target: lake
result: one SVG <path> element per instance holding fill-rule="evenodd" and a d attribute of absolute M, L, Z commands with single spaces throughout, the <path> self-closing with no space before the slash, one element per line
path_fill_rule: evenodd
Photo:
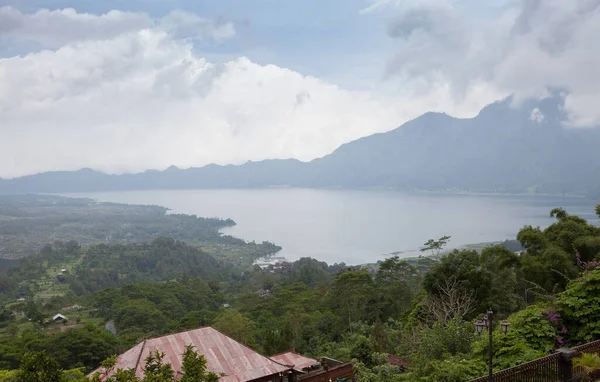
<path fill-rule="evenodd" d="M 292 260 L 308 256 L 330 263 L 343 262 L 350 264 L 373 262 L 389 257 L 391 253 L 398 252 L 405 257 L 419 255 L 418 248 L 429 239 L 447 235 L 451 236 L 450 247 L 457 247 L 468 244 L 513 239 L 523 225 L 546 227 L 554 221 L 549 216 L 550 209 L 563 206 L 569 213 L 581 216 L 595 222 L 594 202 L 578 198 L 539 196 L 502 196 L 415 194 L 390 191 L 321 190 L 307 189 L 263 189 L 258 190 L 222 190 L 138 191 L 76 194 L 65 195 L 91 198 L 102 201 L 136 204 L 150 204 L 168 207 L 174 212 L 209 217 L 233 218 L 238 224 L 221 232 L 252 241 L 270 241 L 284 247 L 280 255 Z"/>

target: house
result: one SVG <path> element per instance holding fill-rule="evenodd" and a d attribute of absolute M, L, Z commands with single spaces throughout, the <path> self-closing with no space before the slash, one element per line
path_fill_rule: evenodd
<path fill-rule="evenodd" d="M 257 291 L 256 290 L 256 295 L 257 294 L 261 297 L 269 297 L 271 294 L 270 290 L 267 290 L 261 289 Z"/>
<path fill-rule="evenodd" d="M 165 353 L 164 362 L 171 364 L 176 374 L 181 375 L 182 355 L 187 345 L 193 345 L 198 353 L 205 357 L 208 371 L 226 374 L 218 381 L 223 382 L 291 382 L 294 374 L 293 368 L 261 355 L 253 350 L 223 334 L 210 326 L 197 329 L 145 340 L 119 356 L 116 362 L 116 368 L 125 369 L 133 369 L 138 377 L 144 377 L 144 359 L 156 350 Z M 104 373 L 104 369 L 100 368 L 90 374 L 90 378 L 95 372 Z M 100 380 L 106 379 L 105 374 Z"/>
<path fill-rule="evenodd" d="M 53 316 L 52 320 L 53 322 L 62 321 L 67 321 L 67 319 L 64 315 L 60 314 L 57 314 Z"/>
<path fill-rule="evenodd" d="M 293 368 L 294 372 L 293 382 L 318 382 L 341 381 L 350 381 L 354 375 L 353 365 L 349 362 L 345 363 L 325 357 L 321 357 L 319 361 L 291 352 L 279 354 L 270 357 L 276 361 L 285 364 Z"/>
<path fill-rule="evenodd" d="M 387 357 L 387 361 L 390 365 L 398 367 L 401 370 L 405 370 L 408 365 L 408 361 L 398 356 L 392 354 L 388 354 Z"/>
<path fill-rule="evenodd" d="M 293 369 L 299 373 L 307 373 L 313 370 L 317 369 L 321 367 L 320 363 L 315 359 L 310 358 L 291 352 L 284 353 L 271 356 L 270 358 L 282 364 L 291 366 Z"/>

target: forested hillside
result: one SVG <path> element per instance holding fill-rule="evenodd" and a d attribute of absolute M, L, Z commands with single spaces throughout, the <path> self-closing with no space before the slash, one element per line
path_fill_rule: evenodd
<path fill-rule="evenodd" d="M 45 299 L 68 296 L 89 294 L 105 288 L 116 287 L 134 282 L 154 282 L 180 279 L 184 276 L 216 280 L 228 280 L 236 277 L 234 268 L 195 247 L 167 238 L 157 238 L 150 243 L 144 244 L 111 245 L 101 244 L 83 248 L 73 241 L 44 246 L 40 253 L 26 257 L 0 275 L 0 283 L 3 287 L 4 294 L 14 298 L 38 298 Z"/>
<path fill-rule="evenodd" d="M 59 241 L 65 242 L 74 241 L 82 245 L 99 244 L 120 244 L 148 242 L 158 237 L 169 237 L 176 240 L 182 240 L 200 247 L 212 254 L 236 262 L 252 263 L 255 258 L 278 252 L 281 248 L 267 242 L 261 244 L 249 243 L 237 238 L 219 234 L 218 229 L 236 224 L 232 219 L 209 218 L 169 213 L 167 208 L 158 206 L 134 205 L 111 203 L 100 203 L 89 199 L 34 195 L 0 195 L 0 258 L 11 259 L 19 258 L 40 250 L 43 246 Z"/>
<path fill-rule="evenodd" d="M 517 236 L 524 250 L 520 255 L 502 246 L 487 247 L 480 252 L 472 250 L 455 250 L 444 254 L 440 252 L 448 238 L 431 240 L 424 249 L 428 256 L 407 260 L 393 257 L 381 262 L 372 270 L 340 265 L 331 266 L 306 257 L 283 269 L 254 267 L 235 274 L 207 255 L 183 243 L 162 237 L 148 244 L 80 247 L 73 243 L 51 248 L 8 269 L 2 275 L 11 292 L 3 293 L 6 301 L 11 298 L 0 315 L 0 367 L 7 369 L 18 369 L 27 353 L 43 350 L 66 370 L 82 367 L 84 371 L 93 370 L 105 356 L 118 353 L 145 337 L 210 325 L 267 355 L 290 350 L 313 357 L 326 356 L 341 360 L 354 360 L 360 380 L 372 382 L 423 381 L 460 382 L 486 373 L 487 339 L 478 337 L 472 323 L 490 308 L 494 310 L 497 322 L 506 318 L 511 324 L 508 334 L 502 335 L 498 326 L 494 341 L 494 367 L 497 371 L 546 354 L 560 347 L 573 345 L 600 338 L 600 228 L 559 208 L 550 212 L 557 221 L 546 229 L 524 226 Z M 81 260 L 64 274 L 65 293 L 52 297 L 41 295 L 36 282 L 48 266 L 60 263 L 81 255 Z M 57 325 L 47 320 L 58 312 L 83 325 L 54 335 L 50 334 Z M 396 355 L 409 362 L 405 371 L 387 364 L 387 353 Z M 13 301 L 15 291 L 28 291 L 25 301 Z M 97 328 L 106 323 L 113 325 L 115 334 Z M 106 271 L 98 269 L 101 261 Z"/>

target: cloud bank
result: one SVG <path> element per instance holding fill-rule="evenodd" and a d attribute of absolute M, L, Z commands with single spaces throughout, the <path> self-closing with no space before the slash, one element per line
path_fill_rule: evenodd
<path fill-rule="evenodd" d="M 499 94 L 514 94 L 516 100 L 532 97 L 542 97 L 552 90 L 559 89 L 567 92 L 565 106 L 570 116 L 570 124 L 574 126 L 595 126 L 600 124 L 600 108 L 594 106 L 600 95 L 600 50 L 597 43 L 600 38 L 600 0 L 537 0 L 503 1 L 495 18 L 478 18 L 459 7 L 458 2 L 442 1 L 398 1 L 378 0 L 367 10 L 374 11 L 391 6 L 398 13 L 388 26 L 388 35 L 400 42 L 400 47 L 387 68 L 387 77 L 399 77 L 406 81 L 424 80 L 427 87 L 439 82 L 449 84 L 459 97 L 484 84 Z"/>
<path fill-rule="evenodd" d="M 0 43 L 28 47 L 28 53 L 13 57 L 0 58 L 0 178 L 53 170 L 70 170 L 89 167 L 114 173 L 142 171 L 151 168 L 202 166 L 209 163 L 237 163 L 268 158 L 294 158 L 308 160 L 328 154 L 343 143 L 374 133 L 387 131 L 427 111 L 443 111 L 459 117 L 473 116 L 485 105 L 513 93 L 515 101 L 529 97 L 541 97 L 558 88 L 566 94 L 565 107 L 572 126 L 599 126 L 600 54 L 596 44 L 600 36 L 600 0 L 495 0 L 498 12 L 483 18 L 457 0 L 376 0 L 360 17 L 384 11 L 388 17 L 387 36 L 397 42 L 380 90 L 350 91 L 326 80 L 277 66 L 256 63 L 238 52 L 236 59 L 211 63 L 205 50 L 238 38 L 234 22 L 210 19 L 178 10 L 156 19 L 146 14 L 114 10 L 98 15 L 79 12 L 73 9 L 41 10 L 29 14 L 10 7 L 0 7 Z M 532 110 L 531 119 L 542 123 L 545 116 Z"/>
<path fill-rule="evenodd" d="M 77 13 L 73 10 L 39 11 L 34 14 L 24 14 L 6 7 L 1 9 L 4 33 L 17 40 L 34 40 L 49 48 L 21 56 L 0 59 L 0 176 L 10 177 L 50 170 L 68 170 L 89 167 L 110 172 L 132 172 L 175 165 L 185 167 L 215 163 L 237 163 L 268 158 L 295 158 L 307 160 L 328 154 L 341 144 L 372 133 L 390 130 L 403 122 L 435 107 L 449 109 L 458 113 L 472 113 L 483 106 L 479 100 L 454 104 L 448 92 L 440 89 L 434 103 L 428 98 L 390 98 L 368 92 L 349 91 L 322 80 L 272 65 L 259 65 L 244 57 L 220 64 L 210 63 L 195 51 L 195 41 L 203 36 L 217 42 L 233 37 L 235 32 L 231 24 L 208 21 L 195 15 L 177 12 L 153 21 L 146 15 L 114 11 L 98 16 Z"/>

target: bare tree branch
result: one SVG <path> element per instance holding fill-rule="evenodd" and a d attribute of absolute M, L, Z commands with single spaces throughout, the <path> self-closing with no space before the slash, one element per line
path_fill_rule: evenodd
<path fill-rule="evenodd" d="M 430 295 L 424 305 L 426 310 L 435 320 L 442 323 L 446 323 L 456 318 L 461 318 L 473 310 L 475 303 L 474 292 L 462 289 L 454 276 L 447 279 L 436 282 L 436 289 L 438 293 L 434 295 Z"/>

